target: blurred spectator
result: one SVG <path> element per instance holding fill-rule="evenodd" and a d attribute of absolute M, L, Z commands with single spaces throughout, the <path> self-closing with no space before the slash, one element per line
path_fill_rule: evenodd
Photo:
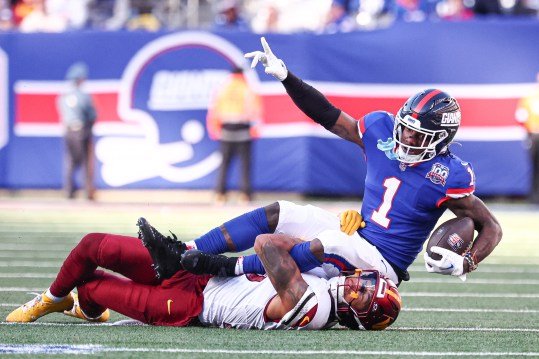
<path fill-rule="evenodd" d="M 60 32 L 65 31 L 68 27 L 68 20 L 64 15 L 57 12 L 50 12 L 47 0 L 31 0 L 33 6 L 31 12 L 26 15 L 22 20 L 18 29 L 22 32 Z"/>
<path fill-rule="evenodd" d="M 508 9 L 512 15 L 525 16 L 537 16 L 539 8 L 539 1 L 535 0 L 516 0 L 510 2 L 514 2 L 514 5 Z"/>
<path fill-rule="evenodd" d="M 328 12 L 324 31 L 330 33 L 354 31 L 357 27 L 355 17 L 359 11 L 359 0 L 333 0 Z"/>
<path fill-rule="evenodd" d="M 280 32 L 280 26 L 279 22 L 280 18 L 280 11 L 277 5 L 273 3 L 266 3 L 259 8 L 254 17 L 251 23 L 252 30 L 256 33 L 263 33 Z"/>
<path fill-rule="evenodd" d="M 528 134 L 528 145 L 530 156 L 532 172 L 532 184 L 529 198 L 532 203 L 539 204 L 539 71 L 536 76 L 537 86 L 536 90 L 519 101 L 515 115 L 517 121 L 524 126 Z"/>
<path fill-rule="evenodd" d="M 94 27 L 96 27 L 107 30 L 117 30 L 123 28 L 131 15 L 131 0 L 95 0 L 96 5 L 91 12 L 91 21 L 95 24 Z"/>
<path fill-rule="evenodd" d="M 11 30 L 14 26 L 14 17 L 10 1 L 6 0 L 0 0 L 0 31 L 4 31 Z"/>
<path fill-rule="evenodd" d="M 412 22 L 443 20 L 468 20 L 476 16 L 530 16 L 539 17 L 539 0 L 271 0 L 83 0 L 0 0 L 0 31 L 19 27 L 24 18 L 32 14 L 21 29 L 23 31 L 59 31 L 89 28 L 100 30 L 116 30 L 121 29 L 154 31 L 161 29 L 197 28 L 202 29 L 252 31 L 259 33 L 267 33 L 271 32 L 288 33 L 307 31 L 332 33 L 374 29 L 391 25 L 394 20 Z"/>
<path fill-rule="evenodd" d="M 445 20 L 456 21 L 469 20 L 474 17 L 474 12 L 470 7 L 465 5 L 465 0 L 446 0 L 437 4 L 436 11 L 440 19 Z"/>
<path fill-rule="evenodd" d="M 76 172 L 80 169 L 84 173 L 84 177 L 87 199 L 94 200 L 93 168 L 92 131 L 93 125 L 96 119 L 96 111 L 91 96 L 84 91 L 82 87 L 88 75 L 88 67 L 83 63 L 79 62 L 72 65 L 68 70 L 66 74 L 66 79 L 69 83 L 69 88 L 67 92 L 59 96 L 57 100 L 57 106 L 64 129 L 65 150 L 65 180 L 64 184 L 67 197 L 71 199 L 75 197 L 76 190 L 75 179 Z"/>
<path fill-rule="evenodd" d="M 269 32 L 289 33 L 306 32 L 319 32 L 323 29 L 331 0 L 244 0 L 244 9 L 247 19 L 252 19 L 251 24 L 252 30 L 258 33 Z"/>
<path fill-rule="evenodd" d="M 436 11 L 436 4 L 441 0 L 395 0 L 395 9 L 396 19 L 407 22 L 420 22 L 437 18 Z"/>
<path fill-rule="evenodd" d="M 12 5 L 13 13 L 13 22 L 16 27 L 19 27 L 23 19 L 33 11 L 34 7 L 35 0 L 18 0 Z"/>
<path fill-rule="evenodd" d="M 249 31 L 250 27 L 243 17 L 241 13 L 242 12 L 241 5 L 238 0 L 218 0 L 215 8 L 216 14 L 213 29 L 216 30 L 228 30 Z"/>
<path fill-rule="evenodd" d="M 394 20 L 393 9 L 394 7 L 393 0 L 333 0 L 327 15 L 326 23 L 324 31 L 329 33 L 338 32 L 345 32 L 357 30 L 368 30 L 387 26 Z"/>
<path fill-rule="evenodd" d="M 475 14 L 480 15 L 502 14 L 502 10 L 500 4 L 498 0 L 474 0 L 473 10 Z"/>
<path fill-rule="evenodd" d="M 220 141 L 222 160 L 216 187 L 215 203 L 222 204 L 226 201 L 226 184 L 231 162 L 234 157 L 238 157 L 241 161 L 241 189 L 240 202 L 247 202 L 251 200 L 251 149 L 252 139 L 257 137 L 256 125 L 261 119 L 262 111 L 261 98 L 249 87 L 241 68 L 234 68 L 225 83 L 218 88 L 209 106 L 207 116 L 207 125 L 210 138 Z"/>
<path fill-rule="evenodd" d="M 90 0 L 46 0 L 45 3 L 47 14 L 52 17 L 67 19 L 67 29 L 72 30 L 82 29 L 87 26 Z"/>
<path fill-rule="evenodd" d="M 161 28 L 161 22 L 158 18 L 154 13 L 154 1 L 148 0 L 131 0 L 131 9 L 133 13 L 132 17 L 127 20 L 126 27 L 129 30 L 137 30 L 156 31 Z"/>
<path fill-rule="evenodd" d="M 539 5 L 537 0 L 473 0 L 473 10 L 478 15 L 515 15 L 519 16 L 524 15 L 538 15 Z"/>
<path fill-rule="evenodd" d="M 394 13 L 394 4 L 393 0 L 361 0 L 360 3 L 359 11 L 356 17 L 356 21 L 360 29 L 372 29 L 389 26 L 395 18 Z"/>

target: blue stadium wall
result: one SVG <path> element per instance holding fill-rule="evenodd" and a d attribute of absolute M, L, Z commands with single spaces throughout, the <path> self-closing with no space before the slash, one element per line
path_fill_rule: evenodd
<path fill-rule="evenodd" d="M 86 61 L 91 71 L 86 87 L 93 96 L 100 114 L 95 129 L 95 180 L 98 188 L 213 189 L 220 160 L 217 143 L 209 139 L 205 129 L 205 116 L 210 96 L 233 65 L 249 66 L 242 53 L 260 49 L 260 34 L 183 31 L 153 33 L 131 32 L 78 32 L 55 34 L 1 33 L 0 39 L 0 187 L 8 189 L 56 189 L 62 187 L 63 142 L 62 130 L 55 107 L 55 97 L 67 88 L 64 78 L 67 67 L 77 61 Z M 530 166 L 525 145 L 525 134 L 513 118 L 517 100 L 533 89 L 535 76 L 539 68 L 539 22 L 524 20 L 484 21 L 401 24 L 375 31 L 328 35 L 304 34 L 266 34 L 267 39 L 275 53 L 284 60 L 289 69 L 325 93 L 333 103 L 357 118 L 370 111 L 383 109 L 394 113 L 408 96 L 424 88 L 435 87 L 445 89 L 460 101 L 463 112 L 463 122 L 452 151 L 473 165 L 477 178 L 477 194 L 487 196 L 519 196 L 527 193 L 530 185 Z M 253 183 L 255 191 L 290 191 L 324 195 L 362 195 L 366 161 L 360 147 L 337 138 L 309 120 L 293 106 L 281 85 L 261 69 L 247 70 L 248 80 L 263 98 L 264 110 L 259 139 L 253 145 Z M 236 163 L 229 184 L 237 189 L 238 169 Z"/>

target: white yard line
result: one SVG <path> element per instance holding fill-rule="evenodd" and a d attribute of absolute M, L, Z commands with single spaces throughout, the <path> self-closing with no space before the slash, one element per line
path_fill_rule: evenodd
<path fill-rule="evenodd" d="M 117 348 L 98 345 L 71 345 L 67 344 L 63 345 L 33 344 L 20 345 L 16 344 L 0 344 L 0 354 L 4 353 L 23 354 L 95 354 L 105 352 L 117 352 L 140 353 L 146 352 L 179 353 L 194 353 L 245 355 L 258 355 L 262 354 L 271 355 L 284 355 L 288 356 L 309 355 L 343 355 L 356 357 L 361 355 L 408 356 L 424 356 L 429 357 L 434 356 L 438 357 L 445 356 L 480 357 L 488 356 L 507 357 L 530 357 L 539 356 L 539 352 L 451 352 L 435 351 L 431 352 L 425 351 L 390 351 L 332 350 L 296 350 L 292 351 L 284 350 L 237 350 L 215 349 L 193 349 L 171 348 Z"/>
<path fill-rule="evenodd" d="M 456 297 L 463 298 L 461 297 L 476 298 L 526 298 L 531 299 L 539 298 L 539 293 L 475 293 L 435 292 L 401 292 L 401 297 Z"/>
<path fill-rule="evenodd" d="M 403 307 L 402 310 L 404 312 L 448 312 L 471 313 L 505 313 L 524 314 L 528 314 L 539 313 L 539 310 L 531 309 L 480 309 L 466 308 L 468 309 L 446 308 L 417 308 Z"/>

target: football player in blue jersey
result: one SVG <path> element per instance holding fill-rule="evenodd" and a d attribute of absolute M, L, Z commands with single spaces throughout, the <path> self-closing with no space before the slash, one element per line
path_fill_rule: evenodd
<path fill-rule="evenodd" d="M 178 249 L 178 245 L 162 240 L 161 256 L 154 256 L 154 265 L 162 269 L 168 267 L 174 271 L 178 261 L 173 255 L 165 255 L 167 246 L 176 248 L 176 255 L 183 254 L 185 247 L 199 249 L 184 253 L 181 263 L 186 269 L 195 273 L 208 273 L 230 275 L 253 272 L 260 274 L 263 268 L 256 256 L 233 258 L 213 255 L 219 253 L 244 250 L 252 246 L 257 235 L 264 233 L 285 233 L 307 241 L 295 246 L 291 253 L 302 271 L 314 270 L 320 264 L 328 276 L 335 275 L 336 271 L 355 267 L 378 270 L 398 283 L 409 278 L 407 269 L 421 251 L 424 243 L 444 211 L 448 208 L 458 217 L 469 217 L 473 220 L 478 234 L 471 248 L 463 256 L 439 247 L 433 247 L 433 252 L 440 254 L 442 259 L 436 260 L 425 254 L 424 259 L 427 272 L 458 276 L 462 279 L 493 251 L 502 238 L 502 229 L 494 216 L 480 199 L 474 195 L 475 179 L 471 164 L 450 153 L 449 147 L 460 125 L 461 113 L 457 101 L 445 92 L 434 89 L 424 90 L 410 97 L 396 115 L 382 111 L 371 112 L 357 120 L 334 106 L 318 91 L 288 71 L 284 63 L 273 54 L 266 40 L 261 38 L 263 50 L 246 54 L 246 58 L 253 58 L 252 67 L 262 62 L 266 72 L 282 82 L 287 92 L 299 109 L 313 120 L 340 137 L 356 144 L 363 149 L 367 162 L 367 171 L 361 216 L 350 216 L 353 211 L 347 211 L 341 220 L 343 227 L 353 226 L 354 233 L 350 236 L 340 230 L 337 217 L 313 206 L 299 206 L 289 202 L 281 201 L 245 214 L 230 221 Z"/>

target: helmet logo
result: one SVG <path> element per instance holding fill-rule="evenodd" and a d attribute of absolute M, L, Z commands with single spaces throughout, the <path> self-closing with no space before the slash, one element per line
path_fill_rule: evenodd
<path fill-rule="evenodd" d="M 429 173 L 428 172 L 425 178 L 429 178 L 434 184 L 440 184 L 444 187 L 449 174 L 449 168 L 437 162 L 432 167 Z"/>
<path fill-rule="evenodd" d="M 461 113 L 459 112 L 451 112 L 447 113 L 443 113 L 442 115 L 441 126 L 447 127 L 448 126 L 459 126 L 461 121 Z"/>
<path fill-rule="evenodd" d="M 417 119 L 416 119 L 409 115 L 405 115 L 402 119 L 404 123 L 414 128 L 421 128 L 421 122 Z"/>

